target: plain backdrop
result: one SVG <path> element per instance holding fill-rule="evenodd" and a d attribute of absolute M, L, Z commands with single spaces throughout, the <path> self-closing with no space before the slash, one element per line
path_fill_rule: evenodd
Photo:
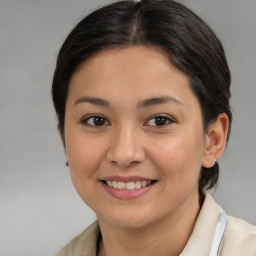
<path fill-rule="evenodd" d="M 64 151 L 56 127 L 56 119 L 50 95 L 51 84 L 57 53 L 65 37 L 75 24 L 89 12 L 110 1 L 98 0 L 0 0 L 0 255 L 10 256 L 23 255 L 43 256 L 53 255 L 65 244 L 94 220 L 95 215 L 80 199 L 72 185 L 68 169 L 65 165 Z M 256 82 L 256 0 L 185 0 L 180 2 L 187 4 L 200 16 L 208 22 L 223 42 L 232 74 L 232 103 L 234 118 L 231 140 L 227 149 L 220 161 L 221 175 L 218 188 L 213 194 L 216 199 L 228 213 L 256 224 Z"/>

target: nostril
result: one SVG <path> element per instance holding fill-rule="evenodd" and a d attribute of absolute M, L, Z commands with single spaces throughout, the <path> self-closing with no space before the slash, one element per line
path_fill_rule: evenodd
<path fill-rule="evenodd" d="M 139 164 L 141 163 L 139 161 L 125 162 L 110 161 L 113 165 L 117 165 L 123 167 L 129 168 Z"/>
<path fill-rule="evenodd" d="M 119 132 L 117 131 L 111 141 L 111 143 L 106 156 L 108 161 L 112 163 L 112 164 L 116 164 L 123 167 L 128 167 L 133 166 L 145 160 L 145 154 L 144 149 L 140 143 L 142 141 L 136 136 L 134 131 L 131 131 L 132 128 L 127 128 L 127 124 L 125 128 Z"/>

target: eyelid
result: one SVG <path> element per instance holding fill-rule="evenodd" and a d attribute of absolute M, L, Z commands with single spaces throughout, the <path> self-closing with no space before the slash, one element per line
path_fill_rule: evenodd
<path fill-rule="evenodd" d="M 100 126 L 99 126 L 88 124 L 87 120 L 88 121 L 91 118 L 100 117 L 104 119 L 106 119 L 104 120 L 108 123 L 103 125 L 102 126 L 110 125 L 110 123 L 107 118 L 103 115 L 102 114 L 98 114 L 94 113 L 96 114 L 90 114 L 85 116 L 81 118 L 80 122 L 81 124 L 86 125 L 92 127 L 102 127 Z"/>
<path fill-rule="evenodd" d="M 94 113 L 96 114 L 90 114 L 85 116 L 81 118 L 80 123 L 84 125 L 86 125 L 92 127 L 100 127 L 110 125 L 110 123 L 107 118 L 103 115 L 102 114 L 98 114 Z M 154 126 L 159 128 L 168 126 L 169 125 L 172 123 L 176 123 L 176 120 L 168 115 L 166 114 L 155 114 L 151 116 L 150 116 L 144 124 L 147 126 L 147 123 L 151 120 L 155 118 L 161 117 L 166 118 L 167 122 L 167 124 L 161 126 L 153 125 L 148 125 L 149 126 Z M 96 117 L 100 117 L 104 119 L 107 124 L 96 126 L 98 125 L 92 125 L 88 123 L 88 121 L 90 118 L 94 118 Z"/>
<path fill-rule="evenodd" d="M 159 128 L 168 126 L 168 125 L 172 123 L 176 123 L 176 120 L 168 115 L 166 114 L 155 114 L 151 116 L 145 123 L 147 123 L 154 118 L 161 117 L 163 117 L 167 119 L 169 123 L 165 124 L 167 125 L 159 126 L 155 125 L 155 127 L 159 127 Z M 151 126 L 153 125 L 148 125 Z"/>

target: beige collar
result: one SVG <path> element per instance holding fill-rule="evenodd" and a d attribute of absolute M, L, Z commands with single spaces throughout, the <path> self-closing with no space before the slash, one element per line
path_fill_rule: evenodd
<path fill-rule="evenodd" d="M 196 222 L 192 233 L 187 244 L 182 252 L 179 256 L 189 256 L 193 255 L 202 256 L 209 255 L 210 249 L 212 244 L 213 238 L 218 220 L 220 211 L 222 210 L 220 206 L 215 202 L 211 195 L 207 192 L 204 192 L 206 196 L 202 207 Z"/>
<path fill-rule="evenodd" d="M 209 193 L 205 192 L 205 199 L 196 222 L 192 233 L 187 244 L 182 252 L 179 256 L 189 256 L 193 255 L 200 256 L 205 256 L 209 254 L 213 239 L 220 211 L 222 210 L 220 206 L 216 203 Z M 57 254 L 56 256 L 70 255 L 74 256 L 96 256 L 97 252 L 97 245 L 100 234 L 99 223 L 97 221 L 90 225 L 87 229 L 74 239 Z"/>

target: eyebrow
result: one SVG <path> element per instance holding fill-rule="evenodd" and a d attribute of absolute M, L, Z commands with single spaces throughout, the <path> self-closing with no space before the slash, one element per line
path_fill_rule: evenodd
<path fill-rule="evenodd" d="M 167 96 L 162 96 L 158 97 L 155 97 L 146 99 L 138 103 L 138 108 L 143 108 L 161 104 L 169 103 L 170 102 L 175 103 L 180 105 L 184 105 L 182 102 L 177 99 L 173 97 Z M 77 100 L 76 100 L 74 104 L 75 106 L 81 103 L 88 103 L 99 106 L 110 108 L 111 104 L 107 101 L 103 99 L 94 97 L 82 97 Z"/>
<path fill-rule="evenodd" d="M 82 97 L 77 100 L 76 100 L 74 104 L 75 106 L 81 103 L 90 103 L 94 105 L 105 107 L 110 107 L 110 103 L 109 102 L 105 100 L 100 98 L 90 97 Z"/>
<path fill-rule="evenodd" d="M 184 105 L 181 101 L 180 101 L 177 99 L 173 97 L 167 96 L 162 96 L 158 97 L 155 97 L 143 100 L 144 101 L 139 102 L 138 106 L 139 108 L 143 108 L 152 106 L 162 104 L 171 102 L 174 103 L 181 105 L 185 106 Z"/>

